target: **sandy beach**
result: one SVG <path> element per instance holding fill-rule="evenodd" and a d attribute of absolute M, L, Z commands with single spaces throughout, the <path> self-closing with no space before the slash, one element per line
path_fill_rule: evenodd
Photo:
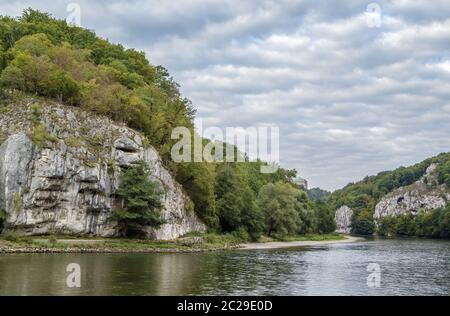
<path fill-rule="evenodd" d="M 339 240 L 317 241 L 304 241 L 282 242 L 255 243 L 250 243 L 242 244 L 238 249 L 245 250 L 256 250 L 273 249 L 286 248 L 301 247 L 318 246 L 334 244 L 348 243 L 366 240 L 364 238 L 360 237 L 349 236 L 345 236 L 345 240 Z"/>

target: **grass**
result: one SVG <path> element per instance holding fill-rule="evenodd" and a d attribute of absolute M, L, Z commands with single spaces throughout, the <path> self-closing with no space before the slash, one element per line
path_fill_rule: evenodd
<path fill-rule="evenodd" d="M 12 233 L 0 235 L 0 248 L 17 249 L 25 249 L 30 252 L 43 249 L 62 251 L 67 250 L 76 251 L 76 250 L 106 252 L 116 251 L 120 252 L 163 251 L 182 252 L 199 251 L 220 250 L 236 248 L 240 244 L 248 242 L 235 234 L 193 233 L 188 234 L 173 241 L 160 241 L 136 239 L 114 238 L 97 238 L 66 236 L 19 236 Z M 339 240 L 344 239 L 344 236 L 337 234 L 327 234 L 323 235 L 315 234 L 307 234 L 309 235 L 289 236 L 277 239 L 264 236 L 259 238 L 258 242 L 283 241 L 316 241 Z"/>
<path fill-rule="evenodd" d="M 152 251 L 177 251 L 182 252 L 208 250 L 228 249 L 238 245 L 234 237 L 222 235 L 213 235 L 209 234 L 201 237 L 195 236 L 185 236 L 173 241 L 161 241 L 134 239 L 116 238 L 95 238 L 64 236 L 18 236 L 11 233 L 0 235 L 0 248 L 21 249 L 26 249 L 30 252 L 41 249 L 60 250 L 76 249 L 85 250 L 96 250 L 108 252 L 113 251 L 127 252 Z"/>

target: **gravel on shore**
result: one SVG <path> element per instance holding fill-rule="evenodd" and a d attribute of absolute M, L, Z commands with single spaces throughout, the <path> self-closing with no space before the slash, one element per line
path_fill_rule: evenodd
<path fill-rule="evenodd" d="M 271 249 L 290 248 L 299 247 L 318 246 L 334 244 L 348 243 L 362 241 L 366 239 L 359 237 L 349 236 L 345 236 L 345 239 L 339 240 L 312 241 L 303 241 L 281 242 L 254 243 L 250 243 L 242 244 L 238 249 L 245 250 L 258 250 Z"/>

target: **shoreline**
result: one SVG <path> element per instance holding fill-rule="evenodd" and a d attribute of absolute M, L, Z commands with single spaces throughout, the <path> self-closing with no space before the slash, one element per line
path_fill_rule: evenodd
<path fill-rule="evenodd" d="M 128 253 L 132 254 L 159 253 L 190 253 L 211 252 L 225 250 L 230 250 L 237 249 L 238 246 L 229 246 L 231 247 L 217 248 L 203 248 L 181 249 L 174 248 L 172 249 L 158 248 L 136 249 L 130 249 L 122 248 L 124 249 L 110 248 L 98 248 L 94 249 L 90 248 L 6 248 L 0 249 L 0 255 L 5 254 L 123 254 Z"/>
<path fill-rule="evenodd" d="M 351 243 L 366 240 L 362 237 L 348 236 L 343 236 L 346 238 L 342 240 L 336 240 L 314 241 L 301 241 L 279 242 L 255 243 L 248 243 L 240 245 L 239 250 L 263 250 L 278 249 L 282 249 L 300 247 L 308 247 L 335 244 Z"/>
<path fill-rule="evenodd" d="M 60 254 L 77 253 L 81 254 L 86 253 L 96 254 L 133 253 L 139 254 L 150 253 L 192 253 L 209 252 L 233 250 L 258 250 L 281 249 L 300 247 L 306 247 L 355 242 L 364 240 L 366 238 L 350 236 L 345 236 L 343 240 L 303 241 L 282 241 L 268 242 L 250 243 L 230 244 L 217 247 L 178 247 L 169 248 L 159 247 L 148 247 L 136 248 L 99 246 L 95 247 L 71 247 L 61 248 L 55 247 L 11 246 L 0 246 L 0 254 Z"/>

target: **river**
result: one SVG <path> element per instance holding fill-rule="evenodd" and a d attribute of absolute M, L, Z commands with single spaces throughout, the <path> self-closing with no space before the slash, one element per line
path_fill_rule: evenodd
<path fill-rule="evenodd" d="M 402 239 L 373 239 L 367 241 L 292 249 L 254 250 L 237 250 L 206 253 L 184 254 L 43 254 L 0 255 L 0 295 L 450 295 L 450 241 L 440 240 Z M 65 270 L 70 263 L 76 263 L 81 269 L 80 278 L 81 288 L 68 288 L 66 280 L 72 273 Z"/>

